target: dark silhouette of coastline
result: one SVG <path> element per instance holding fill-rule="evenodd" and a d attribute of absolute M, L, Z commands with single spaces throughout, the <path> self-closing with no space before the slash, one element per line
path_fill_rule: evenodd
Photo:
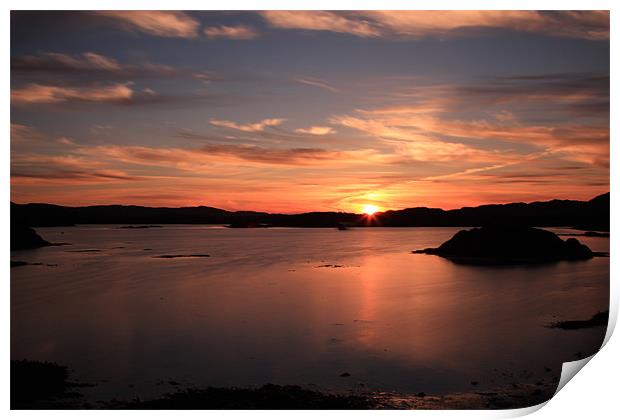
<path fill-rule="evenodd" d="M 607 192 L 588 201 L 554 200 L 543 202 L 486 205 L 449 210 L 421 207 L 375 213 L 372 217 L 361 214 L 338 212 L 313 212 L 298 214 L 278 214 L 248 211 L 228 211 L 206 206 L 173 208 L 112 205 L 101 206 L 69 207 L 47 204 L 23 204 L 11 203 L 11 222 L 31 227 L 48 226 L 69 226 L 77 224 L 114 224 L 137 225 L 186 224 L 225 224 L 231 227 L 329 227 L 348 226 L 352 227 L 371 226 L 396 227 L 468 227 L 507 223 L 513 225 L 547 227 L 554 226 L 573 227 L 584 230 L 597 231 L 608 231 L 610 222 L 610 196 Z"/>

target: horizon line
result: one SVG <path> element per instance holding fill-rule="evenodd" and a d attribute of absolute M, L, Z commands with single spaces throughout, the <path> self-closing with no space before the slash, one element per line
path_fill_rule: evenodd
<path fill-rule="evenodd" d="M 65 205 L 50 203 L 38 202 L 18 203 L 11 200 L 9 203 L 19 205 L 47 205 L 70 208 L 99 207 L 113 207 L 111 206 L 127 207 L 155 208 L 176 209 L 207 207 L 232 213 L 241 212 L 247 212 L 286 215 L 296 215 L 312 213 L 340 213 L 360 215 L 364 215 L 365 213 L 361 213 L 338 210 L 334 210 L 320 211 L 314 210 L 291 213 L 250 210 L 230 210 L 218 207 L 214 207 L 206 205 L 182 206 L 178 207 L 158 206 L 148 206 L 132 204 L 113 204 L 75 205 Z M 410 209 L 426 208 L 427 209 L 438 209 L 444 211 L 449 211 L 467 208 L 473 208 L 494 205 L 525 204 L 530 204 L 543 202 L 560 201 L 570 201 L 587 202 L 598 197 L 611 193 L 609 191 L 594 195 L 590 200 L 578 200 L 563 198 L 555 198 L 547 200 L 538 200 L 526 202 L 522 201 L 518 201 L 502 203 L 491 203 L 481 204 L 474 206 L 464 206 L 447 209 L 436 207 L 419 206 L 415 207 L 408 207 L 397 209 L 389 209 L 377 211 L 375 214 L 384 213 L 391 211 L 400 211 Z"/>

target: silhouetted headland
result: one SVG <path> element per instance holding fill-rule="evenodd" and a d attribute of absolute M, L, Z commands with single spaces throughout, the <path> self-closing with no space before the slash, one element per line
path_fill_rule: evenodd
<path fill-rule="evenodd" d="M 32 249 L 53 245 L 37 234 L 35 230 L 22 224 L 13 223 L 11 224 L 10 241 L 10 245 L 11 251 L 15 250 Z"/>
<path fill-rule="evenodd" d="M 552 226 L 573 227 L 584 230 L 599 231 L 608 231 L 610 212 L 609 192 L 588 201 L 556 200 L 541 202 L 486 205 L 449 210 L 421 207 L 377 212 L 371 217 L 361 214 L 341 212 L 313 212 L 297 214 L 280 214 L 246 211 L 228 211 L 206 206 L 173 208 L 112 205 L 103 206 L 67 207 L 48 204 L 21 204 L 11 203 L 11 219 L 25 226 L 68 226 L 78 224 L 126 224 L 139 225 L 172 224 L 224 224 L 233 227 L 337 227 L 342 224 L 353 227 L 370 226 L 397 227 L 463 227 L 482 226 L 503 221 L 525 226 L 547 227 Z"/>
<path fill-rule="evenodd" d="M 453 237 L 436 248 L 429 248 L 412 252 L 441 256 L 458 263 L 479 265 L 494 264 L 514 264 L 551 262 L 563 260 L 583 260 L 592 258 L 594 254 L 588 247 L 574 238 L 570 238 L 565 241 L 552 232 L 540 229 L 528 227 L 502 226 L 485 226 L 485 227 L 459 231 Z"/>

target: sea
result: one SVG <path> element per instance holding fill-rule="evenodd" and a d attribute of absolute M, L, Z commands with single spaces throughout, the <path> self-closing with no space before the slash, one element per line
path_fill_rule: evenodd
<path fill-rule="evenodd" d="M 556 321 L 587 319 L 609 307 L 609 258 L 524 266 L 472 266 L 456 264 L 439 256 L 412 254 L 412 250 L 438 246 L 462 228 L 354 228 L 347 230 L 312 228 L 276 228 L 234 229 L 212 225 L 169 225 L 131 230 L 117 225 L 81 225 L 73 227 L 48 227 L 35 229 L 45 240 L 66 245 L 11 252 L 11 259 L 32 264 L 11 268 L 11 359 L 46 360 L 70 367 L 70 380 L 95 385 L 78 390 L 89 400 L 150 398 L 188 387 L 257 387 L 267 383 L 296 385 L 329 392 L 358 391 L 441 394 L 487 390 L 522 383 L 557 383 L 563 363 L 595 354 L 603 342 L 605 327 L 569 330 L 548 327 Z M 579 236 L 594 251 L 609 252 L 609 238 Z M 553 232 L 574 235 L 582 231 L 557 228 Z"/>

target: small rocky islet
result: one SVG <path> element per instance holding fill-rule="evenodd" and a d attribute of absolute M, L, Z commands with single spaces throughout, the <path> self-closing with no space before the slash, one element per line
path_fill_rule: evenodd
<path fill-rule="evenodd" d="M 531 264 L 553 262 L 567 260 L 586 260 L 599 255 L 573 237 L 563 240 L 553 232 L 533 227 L 497 226 L 485 226 L 482 227 L 459 231 L 453 237 L 436 248 L 429 248 L 411 251 L 416 254 L 424 254 L 441 256 L 456 263 L 476 265 Z"/>

